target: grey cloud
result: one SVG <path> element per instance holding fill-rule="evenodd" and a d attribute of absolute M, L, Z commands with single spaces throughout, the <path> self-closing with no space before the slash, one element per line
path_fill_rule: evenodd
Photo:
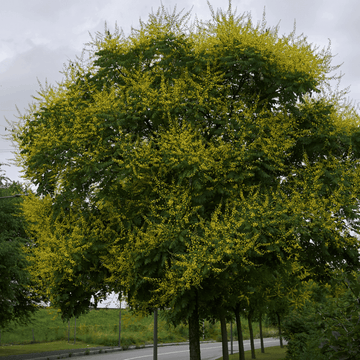
<path fill-rule="evenodd" d="M 0 18 L 0 136 L 5 128 L 4 114 L 10 119 L 16 119 L 11 111 L 2 111 L 14 109 L 16 103 L 22 111 L 32 100 L 31 95 L 35 95 L 38 88 L 37 77 L 43 83 L 47 77 L 49 83 L 53 84 L 63 76 L 59 73 L 64 63 L 80 54 L 84 44 L 90 40 L 88 32 L 94 34 L 98 31 L 103 32 L 105 20 L 112 31 L 116 22 L 127 35 L 132 27 L 139 28 L 139 18 L 146 21 L 152 8 L 154 12 L 161 6 L 160 0 L 134 0 L 130 1 L 118 0 L 59 0 L 55 1 L 43 0 L 13 0 L 2 3 Z M 287 34 L 292 31 L 295 18 L 297 25 L 297 35 L 304 33 L 310 42 L 324 46 L 328 44 L 328 38 L 332 39 L 332 51 L 339 54 L 334 60 L 334 64 L 345 62 L 341 69 L 345 74 L 342 85 L 345 87 L 352 84 L 350 97 L 360 102 L 360 73 L 358 61 L 360 49 L 357 45 L 360 26 L 358 15 L 360 4 L 357 0 L 345 0 L 341 2 L 333 0 L 304 0 L 300 1 L 280 0 L 232 0 L 233 9 L 237 8 L 237 13 L 251 12 L 254 23 L 261 21 L 264 7 L 266 8 L 266 19 L 269 26 L 275 26 L 280 22 L 280 34 Z M 197 15 L 198 19 L 208 20 L 211 16 L 206 0 L 162 0 L 165 8 L 173 10 L 177 3 L 177 11 L 184 9 L 184 13 L 192 8 L 192 20 Z M 209 0 L 214 10 L 221 8 L 226 11 L 229 3 L 221 0 Z M 11 146 L 0 139 L 2 148 Z M 0 163 L 4 154 L 0 152 Z"/>

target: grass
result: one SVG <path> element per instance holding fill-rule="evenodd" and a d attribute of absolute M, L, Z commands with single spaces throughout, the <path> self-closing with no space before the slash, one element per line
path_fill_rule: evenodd
<path fill-rule="evenodd" d="M 257 360 L 276 360 L 285 359 L 286 353 L 286 347 L 285 345 L 282 349 L 280 346 L 273 346 L 275 347 L 271 347 L 265 348 L 265 353 L 261 353 L 261 349 L 256 349 L 255 351 L 255 355 Z M 237 360 L 240 358 L 239 357 L 238 353 L 229 356 L 229 360 Z M 245 351 L 245 359 L 247 360 L 251 360 L 251 351 Z M 221 360 L 224 358 L 220 357 L 222 358 L 220 358 L 216 360 Z"/>
<path fill-rule="evenodd" d="M 88 344 L 83 342 L 78 341 L 76 344 L 70 343 L 66 341 L 55 341 L 53 342 L 44 343 L 26 344 L 27 345 L 1 346 L 0 349 L 0 357 L 2 356 L 19 355 L 32 353 L 52 351 L 59 350 L 66 350 L 87 348 L 98 347 L 99 345 L 92 344 Z"/>
<path fill-rule="evenodd" d="M 28 326 L 18 326 L 6 331 L 2 330 L 1 339 L 1 344 L 28 344 L 34 342 L 48 342 L 62 340 L 68 340 L 68 324 L 62 322 L 60 315 L 55 309 L 40 309 L 35 315 L 32 323 Z M 106 346 L 116 346 L 118 343 L 119 319 L 119 310 L 114 310 L 101 309 L 89 311 L 91 312 L 76 319 L 76 341 Z M 121 342 L 123 346 L 138 345 L 152 342 L 153 330 L 153 317 L 146 317 L 136 316 L 129 311 L 122 309 Z M 158 332 L 159 342 L 167 342 L 186 341 L 187 337 L 187 329 L 183 326 L 179 326 L 175 331 L 167 326 L 165 320 L 159 319 Z M 74 328 L 75 322 L 73 318 L 70 323 L 69 337 L 70 341 L 74 342 Z"/>
<path fill-rule="evenodd" d="M 17 344 L 22 350 L 26 344 L 34 352 L 39 351 L 34 349 L 39 347 L 41 343 L 49 343 L 52 350 L 57 341 L 67 345 L 68 335 L 68 324 L 62 322 L 59 311 L 50 308 L 40 309 L 35 315 L 33 322 L 29 325 L 10 328 L 1 331 L 1 345 L 13 345 L 0 348 L 10 348 L 17 349 Z M 84 348 L 88 344 L 96 344 L 93 346 L 118 346 L 119 310 L 111 309 L 92 310 L 87 314 L 76 319 L 76 345 L 80 342 Z M 128 310 L 122 308 L 121 317 L 121 346 L 125 349 L 132 345 L 139 346 L 153 342 L 153 316 L 143 317 L 135 315 Z M 158 343 L 180 342 L 188 340 L 188 326 L 180 325 L 175 328 L 167 324 L 160 311 L 158 322 Z M 221 341 L 220 324 L 206 321 L 204 325 L 204 332 L 201 340 L 210 340 Z M 277 336 L 277 330 L 271 326 L 267 327 L 263 321 L 263 337 Z M 70 322 L 69 341 L 74 343 L 74 328 L 75 322 L 73 318 Z M 243 318 L 243 339 L 249 339 L 249 332 L 247 322 Z M 253 323 L 254 336 L 259 338 L 259 330 L 258 323 Z M 236 329 L 234 325 L 234 340 L 236 340 Z M 230 324 L 228 324 L 228 335 L 230 338 Z"/>

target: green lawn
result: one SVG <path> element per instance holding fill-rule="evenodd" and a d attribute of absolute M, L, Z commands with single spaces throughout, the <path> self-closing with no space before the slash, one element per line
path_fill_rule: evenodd
<path fill-rule="evenodd" d="M 60 315 L 56 310 L 47 308 L 48 309 L 41 309 L 35 314 L 33 323 L 26 326 L 20 326 L 1 330 L 1 345 L 24 345 L 34 343 L 47 343 L 57 341 L 65 341 L 67 344 L 68 336 L 68 324 L 62 322 Z M 100 309 L 91 311 L 87 314 L 83 315 L 76 319 L 76 343 L 81 341 L 86 344 L 95 344 L 99 346 L 116 346 L 118 342 L 119 320 L 119 310 Z M 142 345 L 153 342 L 153 316 L 143 317 L 135 315 L 128 310 L 122 309 L 121 342 L 122 346 L 127 347 L 133 345 Z M 167 324 L 161 313 L 160 311 L 158 323 L 158 343 L 180 342 L 188 340 L 188 327 L 184 325 L 180 325 L 175 328 Z M 221 341 L 220 323 L 215 324 L 205 321 L 204 328 L 204 340 L 210 340 Z M 277 335 L 277 330 L 273 327 L 266 327 L 264 320 L 263 333 L 264 337 L 272 337 Z M 249 339 L 249 332 L 247 321 L 243 320 L 243 335 L 244 339 Z M 74 318 L 70 322 L 69 338 L 72 343 L 74 339 Z M 255 337 L 259 337 L 259 328 L 258 323 L 254 322 L 253 326 Z M 228 324 L 228 335 L 230 338 L 230 324 Z M 236 328 L 234 325 L 234 334 L 236 334 Z"/>
<path fill-rule="evenodd" d="M 97 347 L 100 345 L 89 344 L 82 342 L 78 341 L 76 344 L 70 343 L 66 341 L 53 341 L 55 342 L 42 343 L 28 344 L 26 345 L 0 346 L 0 357 L 3 356 L 17 355 L 41 352 L 60 350 L 66 350 L 88 348 Z"/>
<path fill-rule="evenodd" d="M 261 353 L 261 349 L 257 349 L 255 350 L 256 358 L 258 360 L 276 360 L 285 359 L 286 353 L 286 347 L 285 345 L 282 349 L 280 346 L 275 346 L 273 347 L 265 348 L 265 353 Z M 251 351 L 246 351 L 245 354 L 245 359 L 247 360 L 251 360 Z M 230 360 L 238 360 L 239 358 L 239 354 L 229 355 Z M 221 360 L 224 358 L 220 357 L 222 358 L 220 358 L 216 360 Z"/>

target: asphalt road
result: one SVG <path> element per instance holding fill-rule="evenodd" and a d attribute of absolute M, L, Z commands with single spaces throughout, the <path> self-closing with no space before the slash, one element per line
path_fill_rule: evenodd
<path fill-rule="evenodd" d="M 153 348 L 145 348 L 141 349 L 136 349 L 124 351 L 120 351 L 104 354 L 92 354 L 90 360 L 139 360 L 137 359 L 146 360 L 152 360 L 153 356 Z M 158 347 L 158 360 L 189 360 L 189 345 L 175 345 L 171 346 Z M 201 344 L 201 360 L 214 360 L 222 356 L 222 347 L 220 342 L 215 342 L 213 343 L 209 343 Z M 265 347 L 280 346 L 279 339 L 273 338 L 265 338 L 264 343 Z M 244 343 L 245 350 L 250 350 L 250 341 L 246 340 Z M 260 339 L 255 339 L 255 347 L 260 349 Z M 238 347 L 237 342 L 234 341 L 233 346 L 234 353 L 238 351 Z M 71 358 L 80 359 L 80 356 L 72 355 L 74 356 Z M 230 350 L 230 341 L 229 343 L 229 352 Z"/>
<path fill-rule="evenodd" d="M 101 348 L 84 349 L 68 350 L 50 351 L 42 353 L 38 353 L 18 355 L 14 355 L 0 358 L 4 360 L 54 360 L 66 358 L 80 359 L 84 360 L 84 356 L 88 354 L 89 360 L 153 360 L 153 347 L 148 344 L 145 348 L 137 349 L 122 350 L 118 348 Z M 188 343 L 182 343 L 180 344 L 166 344 L 158 347 L 158 360 L 189 360 L 189 347 Z M 201 356 L 202 360 L 214 360 L 222 356 L 222 347 L 220 342 L 201 342 Z M 279 346 L 279 339 L 273 338 L 266 338 L 264 341 L 265 347 Z M 250 341 L 245 339 L 244 344 L 245 350 L 250 350 Z M 233 341 L 233 349 L 234 353 L 238 352 L 238 347 L 237 342 Z M 260 348 L 260 339 L 255 339 L 255 348 Z M 231 349 L 229 341 L 229 353 Z M 102 353 L 98 352 L 101 349 Z"/>

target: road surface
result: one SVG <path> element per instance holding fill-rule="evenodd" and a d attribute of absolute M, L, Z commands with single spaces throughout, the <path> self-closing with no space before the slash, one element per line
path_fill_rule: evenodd
<path fill-rule="evenodd" d="M 147 348 L 137 349 L 123 351 L 119 351 L 103 354 L 105 353 L 91 355 L 90 360 L 152 360 L 153 354 L 153 350 L 152 346 Z M 174 345 L 170 346 L 158 347 L 158 360 L 189 360 L 189 345 Z M 214 360 L 222 356 L 222 347 L 220 342 L 201 344 L 201 360 Z M 280 346 L 279 339 L 273 338 L 265 338 L 264 343 L 265 347 Z M 245 351 L 250 349 L 250 341 L 245 339 L 244 344 Z M 255 348 L 260 348 L 260 339 L 255 339 Z M 238 351 L 238 344 L 234 341 L 233 345 L 234 353 Z M 75 359 L 84 359 L 84 357 L 79 357 L 74 354 L 72 358 Z M 229 343 L 229 353 L 230 351 L 230 341 Z M 285 340 L 283 344 L 287 344 Z"/>

